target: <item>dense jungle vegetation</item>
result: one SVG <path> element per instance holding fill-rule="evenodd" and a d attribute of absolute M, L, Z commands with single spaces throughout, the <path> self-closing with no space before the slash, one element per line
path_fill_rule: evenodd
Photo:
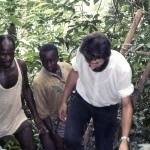
<path fill-rule="evenodd" d="M 125 56 L 131 65 L 133 73 L 133 84 L 136 86 L 139 82 L 144 71 L 147 71 L 148 75 L 145 82 L 144 82 L 142 90 L 137 90 L 140 96 L 136 102 L 133 120 L 133 125 L 131 133 L 130 148 L 133 150 L 138 150 L 138 144 L 146 143 L 150 143 L 150 75 L 150 65 L 147 63 L 150 62 L 150 0 L 0 0 L 0 34 L 10 34 L 14 36 L 16 40 L 16 56 L 25 60 L 28 66 L 29 78 L 32 86 L 32 79 L 41 66 L 38 54 L 38 49 L 42 44 L 50 42 L 56 44 L 59 50 L 60 57 L 60 61 L 70 62 L 80 44 L 81 39 L 86 35 L 95 31 L 100 31 L 106 33 L 111 40 L 113 49 L 119 51 L 122 46 L 138 9 L 142 9 L 143 15 L 131 43 L 129 45 L 129 49 Z M 5 149 L 14 150 L 19 150 L 19 144 L 12 135 L 7 140 L 5 147 Z M 92 125 L 90 125 L 91 130 L 89 139 L 86 150 L 94 150 L 94 142 Z M 42 149 L 38 136 L 37 130 L 34 126 L 33 131 L 38 150 Z M 118 120 L 120 120 L 120 115 L 118 115 Z"/>

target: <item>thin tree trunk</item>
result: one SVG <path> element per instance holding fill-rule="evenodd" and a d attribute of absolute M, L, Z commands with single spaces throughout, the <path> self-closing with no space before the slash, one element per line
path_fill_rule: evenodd
<path fill-rule="evenodd" d="M 139 82 L 138 83 L 135 87 L 134 94 L 133 92 L 132 98 L 134 106 L 135 106 L 135 105 L 137 101 L 140 96 L 142 89 L 143 91 L 144 85 L 144 84 L 147 80 L 150 73 L 150 60 L 149 60 L 145 69 L 143 73 Z"/>
<path fill-rule="evenodd" d="M 130 29 L 128 33 L 124 43 L 122 47 L 121 46 L 120 54 L 121 52 L 124 56 L 125 54 L 128 50 L 129 45 L 130 45 L 133 38 L 135 32 L 140 21 L 142 17 L 142 11 L 139 9 L 137 12 L 137 13 L 134 19 Z"/>
<path fill-rule="evenodd" d="M 133 21 L 133 23 L 128 33 L 124 43 L 120 51 L 120 54 L 121 52 L 124 56 L 125 54 L 128 50 L 129 45 L 131 42 L 134 35 L 136 29 L 141 19 L 142 15 L 142 11 L 140 10 L 139 9 Z M 145 70 L 142 75 L 141 78 L 138 83 L 135 87 L 134 93 L 132 95 L 133 105 L 135 106 L 136 103 L 144 87 L 144 83 L 145 83 L 147 79 L 149 74 L 150 74 L 150 60 L 149 60 L 145 69 Z"/>
<path fill-rule="evenodd" d="M 133 54 L 139 55 L 150 56 L 150 52 L 140 51 L 130 51 L 130 53 L 135 53 Z"/>

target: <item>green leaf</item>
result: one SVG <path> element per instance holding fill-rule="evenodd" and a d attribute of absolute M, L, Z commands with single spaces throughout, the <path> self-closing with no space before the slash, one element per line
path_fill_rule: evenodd
<path fill-rule="evenodd" d="M 32 1 L 28 2 L 27 3 L 27 7 L 34 7 L 32 6 L 36 3 Z"/>
<path fill-rule="evenodd" d="M 89 28 L 89 33 L 92 33 L 93 31 L 93 29 L 91 25 Z"/>
<path fill-rule="evenodd" d="M 95 27 L 97 26 L 92 25 L 91 27 L 92 27 L 94 31 L 98 31 L 99 30 Z"/>
<path fill-rule="evenodd" d="M 94 0 L 94 4 L 95 4 L 100 0 Z"/>
<path fill-rule="evenodd" d="M 144 46 L 143 42 L 142 44 L 139 44 L 137 48 L 134 50 L 137 50 L 143 47 Z"/>
<path fill-rule="evenodd" d="M 1 23 L 0 21 L 0 26 L 1 28 L 4 24 L 4 22 Z"/>
<path fill-rule="evenodd" d="M 90 6 L 90 2 L 89 2 L 85 0 L 86 1 L 84 1 L 87 6 Z"/>
<path fill-rule="evenodd" d="M 47 14 L 51 14 L 53 11 L 53 9 L 47 9 L 42 13 Z"/>
<path fill-rule="evenodd" d="M 115 21 L 110 19 L 105 22 L 106 26 L 108 26 L 114 24 Z"/>
<path fill-rule="evenodd" d="M 13 16 L 9 16 L 8 18 L 10 22 L 14 23 L 16 25 L 21 27 L 22 25 L 22 23 L 17 19 Z"/>
<path fill-rule="evenodd" d="M 38 9 L 43 6 L 47 4 L 48 3 L 42 2 L 38 4 L 39 5 L 34 6 L 32 10 L 34 10 L 38 8 Z"/>
<path fill-rule="evenodd" d="M 150 48 L 150 43 L 147 43 L 146 46 L 148 48 Z"/>
<path fill-rule="evenodd" d="M 22 39 L 19 41 L 26 45 L 30 46 L 30 43 L 24 39 Z"/>

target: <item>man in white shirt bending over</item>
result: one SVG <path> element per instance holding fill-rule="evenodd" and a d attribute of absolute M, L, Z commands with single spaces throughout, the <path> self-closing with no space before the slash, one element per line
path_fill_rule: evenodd
<path fill-rule="evenodd" d="M 119 150 L 128 150 L 129 133 L 131 128 L 133 111 L 132 102 L 130 96 L 133 92 L 134 88 L 131 82 L 132 74 L 131 69 L 128 63 L 122 54 L 118 52 L 111 49 L 111 44 L 107 37 L 103 33 L 95 32 L 84 37 L 80 47 L 75 58 L 73 59 L 72 64 L 73 67 L 68 77 L 65 88 L 64 93 L 62 104 L 59 111 L 59 115 L 61 120 L 65 121 L 67 116 L 66 124 L 65 139 L 67 150 L 84 150 L 82 144 L 82 137 L 84 132 L 84 128 L 91 118 L 93 119 L 95 138 L 95 150 L 113 150 L 113 142 L 115 131 L 117 126 L 117 122 L 118 106 L 120 102 L 122 106 L 122 133 L 121 142 Z M 76 84 L 76 93 L 74 98 L 72 101 L 67 114 L 67 100 Z"/>

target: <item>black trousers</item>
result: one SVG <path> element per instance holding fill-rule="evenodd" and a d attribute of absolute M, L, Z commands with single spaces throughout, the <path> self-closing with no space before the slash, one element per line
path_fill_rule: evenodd
<path fill-rule="evenodd" d="M 68 112 L 65 131 L 65 141 L 67 148 L 67 150 L 84 150 L 84 149 L 81 143 L 82 143 L 82 138 L 84 133 L 84 129 L 87 123 L 89 123 L 89 122 L 92 117 L 93 121 L 95 138 L 95 150 L 112 150 L 113 148 L 113 142 L 115 131 L 117 127 L 117 117 L 119 104 L 103 107 L 97 107 L 93 106 L 88 103 L 77 93 L 76 93 L 72 101 L 71 102 Z"/>

